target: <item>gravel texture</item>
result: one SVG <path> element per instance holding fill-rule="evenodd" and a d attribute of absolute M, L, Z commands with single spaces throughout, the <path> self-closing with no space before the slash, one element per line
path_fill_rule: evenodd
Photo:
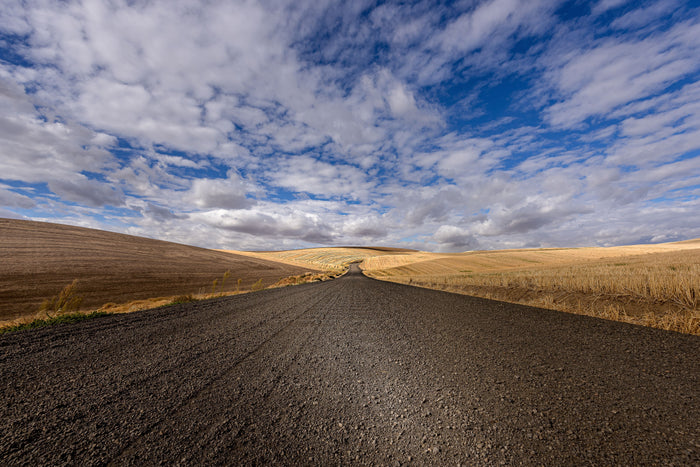
<path fill-rule="evenodd" d="M 354 268 L 345 276 L 334 281 L 273 290 L 0 336 L 0 465 L 304 464 L 529 465 L 696 465 L 700 464 L 700 341 L 698 337 L 371 280 Z"/>

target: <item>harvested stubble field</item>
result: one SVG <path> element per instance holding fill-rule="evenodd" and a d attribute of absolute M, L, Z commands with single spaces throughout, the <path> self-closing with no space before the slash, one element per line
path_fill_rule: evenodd
<path fill-rule="evenodd" d="M 673 243 L 603 248 L 542 249 L 489 251 L 452 254 L 417 253 L 410 255 L 372 257 L 364 260 L 362 267 L 366 274 L 379 279 L 569 312 L 583 314 L 670 330 L 700 335 L 700 240 Z"/>
<path fill-rule="evenodd" d="M 339 271 L 347 269 L 349 264 L 356 263 L 375 256 L 388 257 L 394 257 L 404 255 L 413 255 L 419 253 L 413 250 L 383 247 L 324 247 L 294 250 L 252 252 L 232 250 L 220 250 L 230 253 L 258 258 L 306 268 L 314 268 L 329 271 Z"/>
<path fill-rule="evenodd" d="M 34 318 L 43 301 L 57 294 L 67 285 L 77 279 L 77 294 L 84 298 L 82 309 L 93 310 L 100 307 L 109 311 L 134 311 L 167 303 L 177 296 L 216 294 L 248 290 L 256 283 L 261 287 L 267 287 L 286 277 L 315 272 L 317 268 L 303 267 L 162 241 L 78 227 L 22 220 L 0 219 L 0 326 L 19 323 Z M 224 275 L 228 270 L 230 275 L 224 280 Z M 127 309 L 118 305 L 128 303 Z"/>

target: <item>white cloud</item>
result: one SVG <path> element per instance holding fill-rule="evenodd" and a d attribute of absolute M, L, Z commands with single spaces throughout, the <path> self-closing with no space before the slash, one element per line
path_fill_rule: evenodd
<path fill-rule="evenodd" d="M 441 225 L 432 237 L 432 240 L 441 245 L 443 249 L 452 250 L 450 251 L 460 250 L 464 251 L 469 250 L 473 250 L 479 248 L 479 243 L 475 237 L 469 231 L 469 230 L 450 225 Z"/>
<path fill-rule="evenodd" d="M 363 240 L 359 243 L 353 242 L 359 245 L 365 245 L 378 239 L 383 239 L 389 232 L 389 228 L 394 226 L 389 225 L 388 219 L 375 215 L 363 217 L 355 217 L 344 223 L 340 231 L 344 236 Z"/>
<path fill-rule="evenodd" d="M 93 131 L 75 123 L 56 120 L 49 114 L 39 114 L 22 87 L 12 82 L 9 74 L 5 71 L 0 76 L 0 178 L 30 183 L 46 183 L 51 191 L 67 201 L 81 203 L 89 206 L 118 205 L 123 204 L 120 191 L 86 176 L 83 172 L 105 173 L 116 165 L 116 159 L 105 149 L 113 144 L 114 140 L 107 135 Z"/>
<path fill-rule="evenodd" d="M 529 233 L 538 230 L 555 222 L 561 222 L 575 214 L 585 213 L 591 209 L 568 203 L 566 197 L 555 198 L 551 197 L 531 196 L 514 206 L 496 206 L 487 220 L 474 228 L 474 232 L 484 236 L 498 236 Z"/>
<path fill-rule="evenodd" d="M 38 219 L 56 216 L 74 222 L 202 245 L 235 248 L 292 247 L 319 243 L 412 245 L 445 250 L 618 242 L 700 235 L 697 224 L 677 220 L 697 207 L 700 139 L 699 26 L 697 11 L 666 0 L 638 5 L 617 0 L 602 0 L 591 7 L 591 14 L 563 22 L 556 13 L 566 2 L 493 0 L 438 5 L 428 2 L 374 5 L 370 2 L 256 2 L 238 1 L 66 2 L 29 0 L 5 3 L 0 12 L 0 31 L 9 35 L 0 46 L 12 51 L 0 65 L 0 179 L 14 182 L 0 186 L 1 212 L 35 212 Z"/>
<path fill-rule="evenodd" d="M 228 179 L 197 179 L 192 182 L 192 187 L 185 197 L 195 205 L 200 208 L 211 208 L 240 209 L 253 205 L 253 200 L 246 198 L 247 191 L 244 182 L 237 176 L 233 173 L 229 173 Z"/>
<path fill-rule="evenodd" d="M 609 10 L 617 8 L 625 4 L 630 2 L 630 0 L 599 0 L 593 7 L 591 10 L 594 15 L 598 15 L 603 13 Z"/>
<path fill-rule="evenodd" d="M 439 15 L 435 27 L 441 27 L 438 31 L 429 32 L 423 45 L 406 51 L 400 76 L 412 76 L 423 86 L 451 80 L 454 75 L 454 63 L 461 63 L 461 66 L 497 70 L 502 69 L 506 64 L 508 46 L 517 39 L 546 32 L 553 19 L 553 14 L 560 1 L 490 0 L 470 3 L 475 6 L 469 9 L 443 26 L 439 26 Z M 473 53 L 481 48 L 481 53 Z"/>
<path fill-rule="evenodd" d="M 450 178 L 458 178 L 464 174 L 480 172 L 489 167 L 493 166 L 495 161 L 483 161 L 479 162 L 480 157 L 489 149 L 493 146 L 493 142 L 485 139 L 472 138 L 463 141 L 460 148 L 456 148 L 450 151 L 445 151 L 444 154 L 437 163 L 438 172 L 444 176 Z"/>
<path fill-rule="evenodd" d="M 644 27 L 667 14 L 671 13 L 678 8 L 679 4 L 678 0 L 662 0 L 653 3 L 646 7 L 631 11 L 623 16 L 610 23 L 612 27 L 620 29 L 627 29 Z"/>
<path fill-rule="evenodd" d="M 396 116 L 400 116 L 417 112 L 417 108 L 414 96 L 401 85 L 398 85 L 389 91 L 388 99 L 387 99 L 392 113 Z"/>
<path fill-rule="evenodd" d="M 518 0 L 490 0 L 479 5 L 474 10 L 464 14 L 449 24 L 434 40 L 435 45 L 443 49 L 464 53 L 475 49 L 488 40 L 501 27 L 515 28 L 518 24 L 520 14 L 527 9 L 526 3 Z"/>
<path fill-rule="evenodd" d="M 700 53 L 700 46 L 696 39 L 700 34 L 700 22 L 683 22 L 668 30 L 640 40 L 625 41 L 615 38 L 603 39 L 588 50 L 577 53 L 568 53 L 561 63 L 553 62 L 545 76 L 562 99 L 544 111 L 553 126 L 574 127 L 589 117 L 606 115 L 623 105 L 651 97 L 671 84 L 700 69 L 700 63 L 695 59 Z"/>
<path fill-rule="evenodd" d="M 332 163 L 321 161 L 309 156 L 296 156 L 275 161 L 274 166 L 268 167 L 266 171 L 273 185 L 285 188 L 294 192 L 303 192 L 321 196 L 333 197 L 338 196 L 346 196 L 351 199 L 368 200 L 371 185 L 365 172 L 354 166 L 336 162 Z"/>
<path fill-rule="evenodd" d="M 454 185 L 444 185 L 440 186 L 433 186 L 410 189 L 396 197 L 401 210 L 401 215 L 403 222 L 410 226 L 422 226 L 431 222 L 445 222 L 454 216 L 455 211 L 460 210 L 465 207 L 466 200 L 467 196 L 462 189 Z"/>
<path fill-rule="evenodd" d="M 70 179 L 62 179 L 52 180 L 48 182 L 49 189 L 63 200 L 82 204 L 91 207 L 98 207 L 107 205 L 116 206 L 121 206 L 123 203 L 123 195 L 116 189 L 97 180 L 91 180 L 87 177 L 80 174 L 76 174 Z"/>
<path fill-rule="evenodd" d="M 7 186 L 0 185 L 0 206 L 5 206 L 11 208 L 31 209 L 36 206 L 36 202 L 31 198 L 11 190 Z"/>
<path fill-rule="evenodd" d="M 274 239 L 280 237 L 291 238 L 311 243 L 332 244 L 336 237 L 331 227 L 317 215 L 288 208 L 283 208 L 280 213 L 273 210 L 260 210 L 256 209 L 244 210 L 216 210 L 191 214 L 190 219 L 199 222 L 203 222 L 213 227 L 220 228 L 237 232 Z"/>

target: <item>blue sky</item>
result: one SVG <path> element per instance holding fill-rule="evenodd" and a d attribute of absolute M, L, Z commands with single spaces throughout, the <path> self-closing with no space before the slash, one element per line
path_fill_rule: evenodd
<path fill-rule="evenodd" d="M 0 1 L 0 217 L 34 219 L 99 228 L 208 247 L 236 249 L 281 249 L 325 245 L 391 245 L 438 251 L 524 247 L 597 246 L 670 241 L 700 237 L 700 11 L 696 2 L 603 0 L 598 1 L 508 0 L 438 2 L 296 1 Z"/>

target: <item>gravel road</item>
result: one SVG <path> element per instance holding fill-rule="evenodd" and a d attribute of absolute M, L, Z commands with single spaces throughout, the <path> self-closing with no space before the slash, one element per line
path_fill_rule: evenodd
<path fill-rule="evenodd" d="M 700 338 L 601 320 L 365 279 L 355 266 L 345 277 L 331 281 L 91 320 L 86 322 L 0 336 L 0 465 L 302 464 L 529 465 L 698 465 L 700 461 Z"/>

